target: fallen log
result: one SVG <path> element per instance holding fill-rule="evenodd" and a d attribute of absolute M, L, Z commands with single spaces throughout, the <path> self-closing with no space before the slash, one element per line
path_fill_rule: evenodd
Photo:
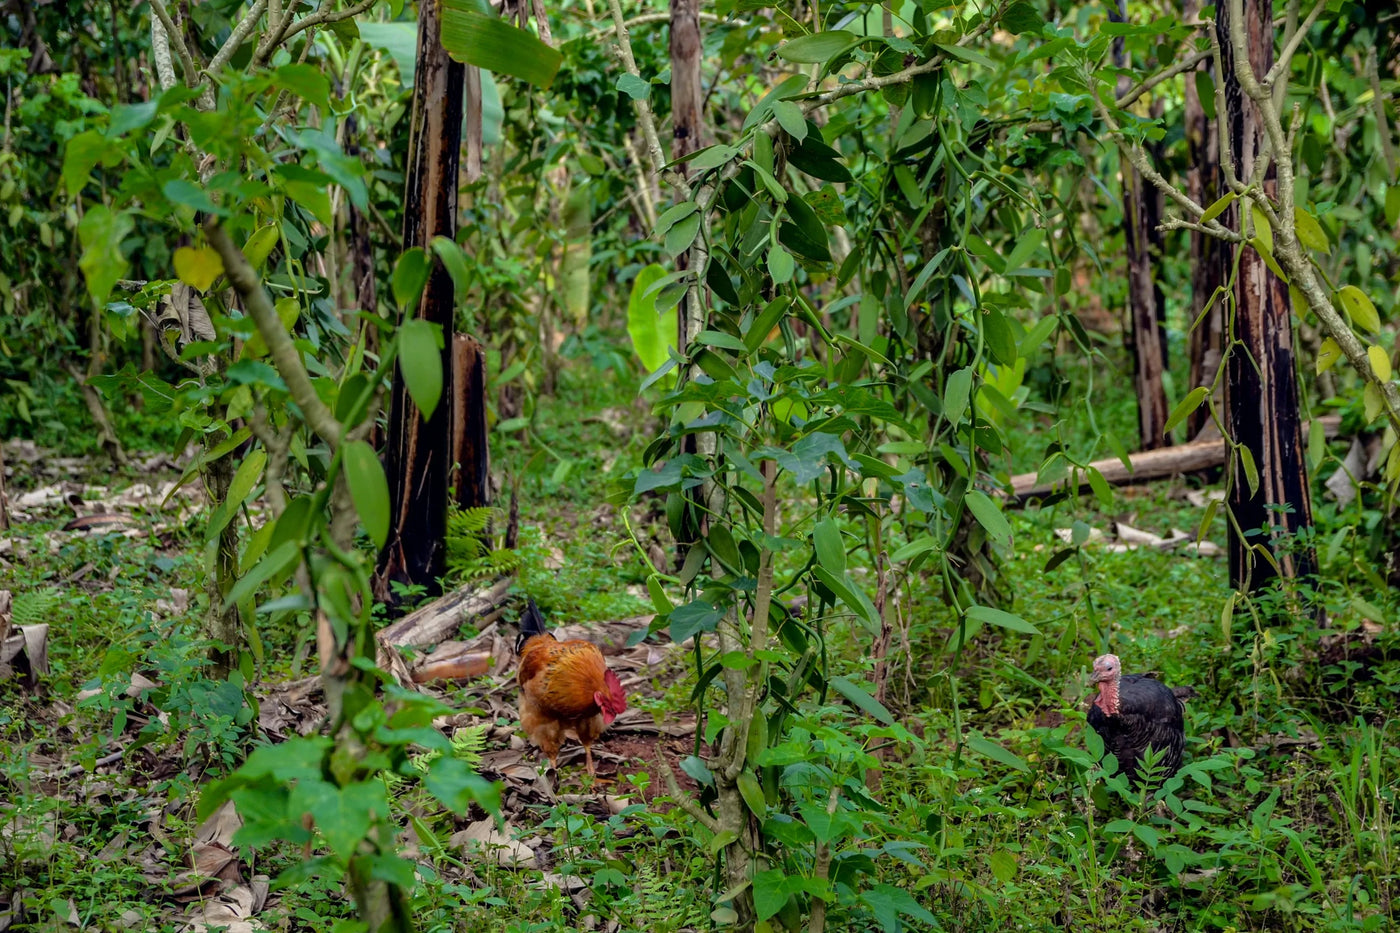
<path fill-rule="evenodd" d="M 1100 473 L 1109 485 L 1121 485 L 1197 472 L 1225 465 L 1227 447 L 1222 438 L 1196 441 L 1177 446 L 1136 452 L 1129 455 L 1130 469 L 1117 456 L 1094 461 L 1090 465 Z M 1049 482 L 1039 482 L 1039 473 L 1019 474 L 1011 477 L 1011 498 L 1021 505 L 1030 499 L 1043 497 L 1058 491 L 1070 491 L 1072 481 L 1076 481 L 1078 490 L 1088 486 L 1087 470 L 1071 468 L 1071 475 Z M 1340 427 L 1340 416 L 1326 416 L 1321 419 L 1325 438 L 1336 437 Z"/>
<path fill-rule="evenodd" d="M 487 616 L 505 603 L 512 581 L 508 576 L 483 589 L 464 589 L 445 594 L 408 614 L 375 634 L 381 668 L 390 669 L 389 659 L 398 657 L 397 646 L 419 646 L 442 643 L 455 636 L 465 620 Z"/>

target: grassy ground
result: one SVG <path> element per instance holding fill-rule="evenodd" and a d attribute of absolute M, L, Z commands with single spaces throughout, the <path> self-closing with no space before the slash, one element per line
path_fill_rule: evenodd
<path fill-rule="evenodd" d="M 1323 552 L 1337 626 L 1330 632 L 1264 605 L 1221 616 L 1229 596 L 1223 558 L 1093 544 L 1049 572 L 1045 564 L 1064 544 L 1055 532 L 1081 521 L 1113 536 L 1115 521 L 1158 534 L 1196 529 L 1201 513 L 1178 482 L 1117 492 L 1111 509 L 1089 500 L 1012 515 L 1016 545 L 1001 562 L 1017 613 L 1039 626 L 1042 638 L 984 632 L 959 651 L 949 651 L 950 618 L 935 586 L 913 579 L 905 587 L 907 646 L 899 648 L 891 703 L 904 730 L 890 731 L 882 770 L 835 857 L 837 868 L 871 859 L 874 870 L 831 915 L 828 929 L 1393 930 L 1400 863 L 1393 823 L 1400 776 L 1400 729 L 1393 716 L 1400 677 L 1396 664 L 1360 665 L 1329 651 L 1337 632 L 1361 626 L 1355 596 L 1395 618 L 1395 595 L 1366 590 L 1349 547 Z M 202 604 L 198 522 L 129 539 L 57 531 L 65 517 L 53 515 L 15 530 L 2 582 L 17 594 L 16 619 L 49 620 L 52 675 L 37 695 L 10 681 L 0 688 L 0 912 L 22 900 L 31 928 L 174 929 L 177 914 L 198 899 L 181 870 L 191 842 L 190 804 L 199 782 L 232 766 L 258 737 L 242 686 L 207 680 L 193 631 Z M 429 930 L 706 929 L 716 871 L 705 830 L 661 805 L 604 816 L 577 804 L 521 814 L 527 832 L 555 842 L 550 872 L 495 867 L 441 847 L 452 821 L 424 812 L 405 837 L 421 852 L 420 919 Z M 584 352 L 561 373 L 557 397 L 539 399 L 530 429 L 494 442 L 495 469 L 520 492 L 523 565 L 518 582 L 556 619 L 609 620 L 648 611 L 642 563 L 607 494 L 640 460 L 651 429 L 630 377 L 593 364 Z M 1157 670 L 1167 682 L 1197 687 L 1188 709 L 1188 765 L 1171 799 L 1145 808 L 1093 768 L 1082 713 L 1088 662 L 1111 645 L 1130 670 Z M 801 707 L 791 739 L 798 751 L 863 783 L 872 725 L 835 700 Z M 257 916 L 270 929 L 329 931 L 348 911 L 339 884 L 307 880 L 287 886 Z M 300 632 L 289 621 L 263 631 L 270 680 L 288 679 Z M 661 718 L 682 714 L 695 674 L 681 667 L 646 703 Z M 832 639 L 836 672 L 863 672 L 868 648 L 852 626 Z M 121 737 L 136 734 L 148 750 L 89 773 Z M 300 862 L 294 851 L 245 863 L 244 875 L 277 873 Z M 121 692 L 134 669 L 158 685 L 139 700 Z M 1120 394 L 1103 417 L 1132 428 Z M 655 515 L 630 513 L 644 547 Z M 1044 429 L 1029 423 L 1015 429 L 1027 448 Z M 641 768 L 618 782 L 655 783 Z M 1209 538 L 1223 546 L 1224 525 L 1217 517 Z M 903 891 L 916 909 L 889 908 Z M 810 840 L 793 836 L 797 864 Z M 568 878 L 586 882 L 585 901 Z"/>

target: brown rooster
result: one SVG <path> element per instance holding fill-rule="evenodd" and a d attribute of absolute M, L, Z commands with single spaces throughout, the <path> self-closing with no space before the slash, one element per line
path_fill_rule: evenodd
<path fill-rule="evenodd" d="M 518 678 L 521 688 L 519 711 L 521 723 L 531 741 L 545 753 L 552 769 L 556 767 L 559 750 L 567 734 L 572 733 L 584 748 L 588 774 L 596 774 L 590 746 L 614 719 L 628 708 L 620 679 L 607 666 L 601 651 L 591 642 L 580 640 L 559 641 L 547 631 L 545 621 L 531 598 L 521 618 L 521 629 L 515 647 L 520 657 Z"/>

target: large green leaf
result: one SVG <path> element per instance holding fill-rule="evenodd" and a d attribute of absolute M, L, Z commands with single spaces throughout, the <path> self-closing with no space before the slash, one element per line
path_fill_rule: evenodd
<path fill-rule="evenodd" d="M 115 213 L 104 204 L 96 204 L 88 209 L 78 226 L 78 236 L 83 249 L 79 264 L 85 278 L 90 296 L 98 307 L 105 305 L 113 287 L 126 273 L 129 265 L 121 250 L 122 241 L 133 228 L 133 219 L 125 212 Z"/>
<path fill-rule="evenodd" d="M 812 64 L 826 62 L 858 45 L 862 40 L 852 32 L 841 30 L 836 30 L 796 38 L 780 46 L 777 52 L 778 56 L 790 62 Z"/>
<path fill-rule="evenodd" d="M 390 498 L 388 484 L 381 464 L 373 447 L 365 441 L 353 441 L 346 444 L 343 451 L 344 469 L 352 500 L 368 535 L 378 548 L 382 548 L 387 538 L 390 520 Z"/>
<path fill-rule="evenodd" d="M 978 490 L 971 490 L 966 494 L 965 503 L 977 521 L 994 541 L 1003 544 L 1009 544 L 1011 540 L 1011 529 L 1007 520 L 995 503 L 984 493 Z"/>
<path fill-rule="evenodd" d="M 552 83 L 562 60 L 562 54 L 527 31 L 511 25 L 486 10 L 483 4 L 474 0 L 442 0 L 441 42 L 453 59 L 491 72 L 509 75 L 539 87 L 547 87 Z"/>
<path fill-rule="evenodd" d="M 655 371 L 669 359 L 668 349 L 678 346 L 678 326 L 675 314 L 659 314 L 656 309 L 656 297 L 651 287 L 667 273 L 659 264 L 651 264 L 641 270 L 634 281 L 628 305 L 628 332 L 637 356 L 649 373 Z"/>
<path fill-rule="evenodd" d="M 415 318 L 405 322 L 399 331 L 400 351 L 400 365 L 407 391 L 425 420 L 430 418 L 440 398 L 443 384 L 441 327 L 428 321 Z"/>

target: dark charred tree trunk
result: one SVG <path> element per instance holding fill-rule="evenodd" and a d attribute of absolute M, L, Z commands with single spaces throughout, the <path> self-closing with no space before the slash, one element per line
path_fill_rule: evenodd
<path fill-rule="evenodd" d="M 453 280 L 439 261 L 434 263 L 416 315 L 442 327 L 444 337 L 442 401 L 426 421 L 409 396 L 400 371 L 396 371 L 391 396 L 387 466 L 393 512 L 389 537 L 380 559 L 375 582 L 376 598 L 390 602 L 392 581 L 421 586 L 430 594 L 438 592 L 445 553 L 444 543 L 452 456 L 450 427 L 452 402 L 456 397 L 451 360 L 455 308 Z M 416 73 L 405 192 L 403 248 L 427 248 L 435 236 L 455 237 L 459 159 L 463 118 L 465 67 L 451 60 L 440 42 L 440 13 L 436 0 L 426 0 L 420 5 Z"/>
<path fill-rule="evenodd" d="M 1122 176 L 1123 224 L 1127 264 L 1130 348 L 1134 359 L 1135 390 L 1138 402 L 1141 449 L 1152 449 L 1168 445 L 1171 441 L 1164 433 L 1169 411 L 1163 377 L 1168 365 L 1165 326 L 1165 300 L 1154 274 L 1154 257 L 1161 255 L 1162 237 L 1158 229 L 1162 213 L 1162 195 L 1158 189 L 1146 183 L 1135 169 L 1124 161 L 1120 169 Z M 1123 40 L 1120 36 L 1114 43 L 1114 61 L 1120 68 L 1127 64 Z M 1119 78 L 1117 90 L 1120 94 L 1129 90 L 1131 80 L 1126 75 Z M 1117 20 L 1126 22 L 1126 0 L 1118 0 Z"/>
<path fill-rule="evenodd" d="M 1316 572 L 1316 553 L 1292 536 L 1311 525 L 1311 508 L 1293 347 L 1289 291 L 1252 248 L 1237 246 L 1241 251 L 1234 293 L 1236 345 L 1226 361 L 1225 425 L 1231 439 L 1249 451 L 1257 471 L 1258 487 L 1252 490 L 1248 468 L 1237 453 L 1228 464 L 1233 478 L 1229 504 L 1233 517 L 1228 546 L 1231 584 L 1237 589 L 1258 592 L 1278 575 L 1271 563 L 1253 550 L 1262 546 L 1273 555 L 1284 577 L 1295 578 Z M 1255 104 L 1244 94 L 1234 72 L 1235 65 L 1229 37 L 1228 4 L 1217 6 L 1217 26 L 1222 48 L 1221 68 L 1227 112 L 1221 115 L 1221 132 L 1228 134 L 1241 183 L 1262 183 L 1263 190 L 1272 197 L 1275 186 L 1272 166 L 1264 179 L 1250 179 L 1252 167 L 1267 138 Z M 1245 0 L 1243 8 L 1251 66 L 1257 76 L 1266 73 L 1273 61 L 1272 0 Z M 1239 208 L 1235 204 L 1226 223 L 1238 230 Z"/>
<path fill-rule="evenodd" d="M 1190 333 L 1188 390 L 1213 383 L 1218 373 L 1222 356 L 1225 300 L 1211 301 L 1225 277 L 1228 251 L 1219 239 L 1193 231 L 1189 234 L 1192 281 L 1191 321 L 1193 325 L 1209 302 L 1210 309 Z M 1211 205 L 1221 196 L 1222 190 L 1216 120 L 1207 117 L 1206 107 L 1198 93 L 1194 74 L 1188 74 L 1185 84 L 1185 130 L 1187 150 L 1187 192 L 1196 204 Z M 1202 405 L 1188 417 L 1188 435 L 1194 439 L 1210 424 L 1209 411 Z M 1184 18 L 1194 19 L 1201 5 L 1200 0 L 1186 0 Z M 1213 66 L 1207 61 L 1199 64 L 1196 70 L 1210 74 Z M 1208 105 L 1214 109 L 1213 99 Z"/>
<path fill-rule="evenodd" d="M 485 355 L 479 342 L 470 336 L 458 334 L 453 337 L 452 350 L 453 385 L 456 393 L 452 401 L 452 470 L 449 484 L 454 493 L 453 501 L 458 508 L 465 509 L 486 506 L 491 502 L 485 368 Z"/>

